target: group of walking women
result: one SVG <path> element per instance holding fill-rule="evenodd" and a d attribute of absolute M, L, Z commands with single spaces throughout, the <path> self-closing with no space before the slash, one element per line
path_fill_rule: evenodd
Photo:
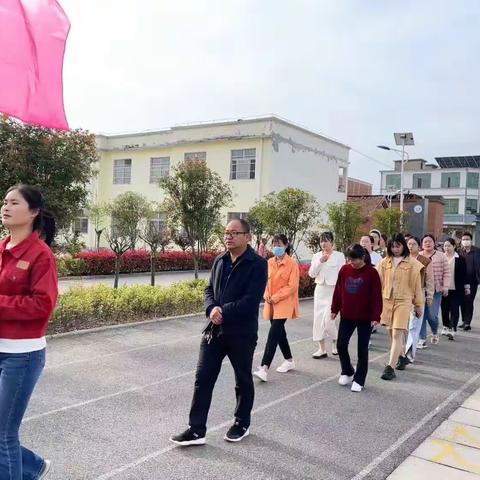
<path fill-rule="evenodd" d="M 409 235 L 395 234 L 388 240 L 377 230 L 372 230 L 369 235 L 362 236 L 360 243 L 350 246 L 344 254 L 336 250 L 333 233 L 327 231 L 321 235 L 320 243 L 321 251 L 313 255 L 308 273 L 315 281 L 313 331 L 313 340 L 319 347 L 311 356 L 316 359 L 328 358 L 327 339 L 331 344 L 331 354 L 339 357 L 341 366 L 340 385 L 351 385 L 352 391 L 360 392 L 364 387 L 368 369 L 368 353 L 372 335 L 379 324 L 386 326 L 390 339 L 389 359 L 380 378 L 393 381 L 398 370 L 402 371 L 415 360 L 417 350 L 427 348 L 427 325 L 431 330 L 431 345 L 439 344 L 439 313 L 441 308 L 443 325 L 442 335 L 454 340 L 458 326 L 462 299 L 470 294 L 465 258 L 457 253 L 455 239 L 449 238 L 443 243 L 443 252 L 437 249 L 433 235 L 427 234 L 422 239 Z M 273 238 L 273 256 L 268 263 L 268 282 L 264 298 L 264 317 L 271 325 L 262 362 L 254 376 L 265 382 L 278 345 L 285 360 L 276 370 L 282 374 L 296 368 L 287 337 L 285 326 L 287 319 L 297 318 L 299 314 L 298 294 L 299 266 L 289 255 L 288 239 L 282 235 Z M 358 361 L 355 370 L 352 365 L 348 349 L 350 340 L 356 329 L 358 340 Z M 464 238 L 461 245 L 467 245 L 469 238 Z M 338 330 L 336 319 L 339 313 Z"/>

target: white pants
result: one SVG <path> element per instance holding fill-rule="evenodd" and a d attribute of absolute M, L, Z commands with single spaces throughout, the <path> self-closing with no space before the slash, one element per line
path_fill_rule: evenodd
<path fill-rule="evenodd" d="M 331 319 L 331 307 L 335 286 L 323 285 L 319 285 L 317 284 L 315 288 L 314 297 L 314 310 L 313 333 L 313 341 L 321 341 L 329 337 L 333 340 L 337 340 L 338 334 L 335 321 Z"/>

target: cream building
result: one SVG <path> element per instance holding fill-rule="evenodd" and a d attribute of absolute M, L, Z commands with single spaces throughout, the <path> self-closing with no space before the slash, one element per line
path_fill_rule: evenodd
<path fill-rule="evenodd" d="M 274 116 L 260 118 L 210 123 L 201 123 L 177 126 L 164 130 L 115 135 L 97 135 L 99 156 L 98 175 L 92 186 L 92 195 L 98 202 L 109 202 L 122 192 L 131 191 L 141 193 L 151 200 L 161 201 L 164 195 L 158 185 L 159 178 L 170 174 L 173 167 L 181 162 L 196 159 L 206 160 L 208 167 L 217 172 L 232 188 L 234 197 L 232 207 L 225 211 L 225 219 L 235 215 L 245 215 L 254 204 L 266 194 L 289 187 L 296 187 L 313 193 L 321 204 L 346 200 L 349 147 L 338 142 Z M 78 219 L 75 228 L 81 232 L 88 246 L 95 246 L 95 233 L 86 216 Z"/>

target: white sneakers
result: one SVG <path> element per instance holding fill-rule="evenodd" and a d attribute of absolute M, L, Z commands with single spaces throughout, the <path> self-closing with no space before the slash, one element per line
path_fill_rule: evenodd
<path fill-rule="evenodd" d="M 444 326 L 442 329 L 441 334 L 442 336 L 446 336 L 448 334 L 449 330 L 449 328 Z"/>
<path fill-rule="evenodd" d="M 417 345 L 417 349 L 423 349 L 427 348 L 427 344 L 425 340 L 419 340 L 418 344 Z"/>
<path fill-rule="evenodd" d="M 323 349 L 320 349 L 318 350 L 312 354 L 312 357 L 316 359 L 318 359 L 327 358 L 328 356 L 327 352 L 322 350 Z"/>
<path fill-rule="evenodd" d="M 353 382 L 351 387 L 351 391 L 354 392 L 361 392 L 363 390 L 363 386 L 355 382 Z"/>
<path fill-rule="evenodd" d="M 258 378 L 263 382 L 267 382 L 267 376 L 268 378 L 267 370 L 260 366 L 257 371 L 254 372 L 253 375 Z"/>
<path fill-rule="evenodd" d="M 345 386 L 351 383 L 352 383 L 354 376 L 340 375 L 338 382 L 340 386 Z"/>
<path fill-rule="evenodd" d="M 431 344 L 434 345 L 438 345 L 439 343 L 439 336 L 437 333 L 436 335 L 432 335 L 431 338 Z"/>
<path fill-rule="evenodd" d="M 282 373 L 286 373 L 291 370 L 295 369 L 295 363 L 293 359 L 291 361 L 287 360 L 284 361 L 276 370 L 277 372 Z"/>
<path fill-rule="evenodd" d="M 282 373 L 286 373 L 291 370 L 295 369 L 295 363 L 293 359 L 291 361 L 287 360 L 284 361 L 276 370 L 277 372 Z M 267 382 L 268 378 L 268 371 L 262 366 L 260 366 L 254 373 L 253 371 L 253 375 L 258 378 L 263 382 Z"/>

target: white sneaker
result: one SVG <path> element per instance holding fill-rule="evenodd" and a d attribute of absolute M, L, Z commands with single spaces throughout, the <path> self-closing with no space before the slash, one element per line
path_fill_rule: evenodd
<path fill-rule="evenodd" d="M 320 349 L 318 350 L 312 354 L 312 357 L 316 359 L 318 359 L 327 358 L 328 356 L 327 352 L 324 351 Z"/>
<path fill-rule="evenodd" d="M 454 337 L 455 333 L 453 329 L 449 329 L 447 335 L 448 339 L 450 340 L 454 340 Z"/>
<path fill-rule="evenodd" d="M 417 345 L 417 349 L 426 349 L 427 347 L 427 345 L 426 340 L 420 340 Z"/>
<path fill-rule="evenodd" d="M 442 329 L 441 334 L 442 336 L 446 336 L 447 335 L 449 330 L 448 328 L 444 326 Z"/>
<path fill-rule="evenodd" d="M 295 363 L 293 359 L 292 360 L 292 361 L 285 360 L 276 370 L 277 372 L 282 373 L 286 373 L 291 370 L 295 369 Z"/>
<path fill-rule="evenodd" d="M 253 373 L 253 375 L 260 379 L 263 382 L 267 382 L 267 378 L 268 376 L 267 372 L 264 368 L 260 367 L 259 366 L 258 370 Z"/>
<path fill-rule="evenodd" d="M 354 392 L 361 392 L 363 390 L 363 386 L 362 386 L 355 382 L 353 382 L 351 387 L 351 391 Z"/>
<path fill-rule="evenodd" d="M 346 386 L 352 382 L 354 377 L 355 376 L 340 375 L 338 382 L 340 386 Z"/>
<path fill-rule="evenodd" d="M 431 344 L 434 345 L 438 345 L 439 343 L 439 336 L 438 334 L 436 335 L 432 335 L 431 340 Z"/>

